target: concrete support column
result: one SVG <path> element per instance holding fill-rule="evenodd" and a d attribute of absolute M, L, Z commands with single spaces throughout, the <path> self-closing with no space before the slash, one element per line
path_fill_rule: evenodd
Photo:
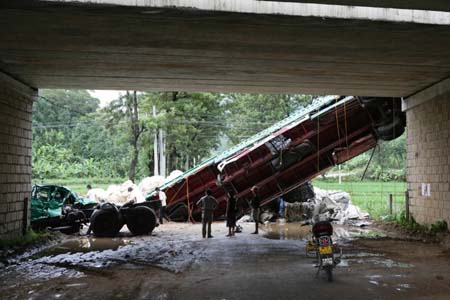
<path fill-rule="evenodd" d="M 445 80 L 405 100 L 403 108 L 406 112 L 407 118 L 407 179 L 410 198 L 410 213 L 420 223 L 431 224 L 441 219 L 450 224 L 450 80 Z"/>
<path fill-rule="evenodd" d="M 31 186 L 32 162 L 31 158 L 32 154 L 32 103 L 38 91 L 27 86 L 0 72 L 0 239 L 5 240 L 18 237 L 22 234 L 24 222 L 24 217 L 28 215 L 29 207 L 24 207 L 24 198 L 30 198 Z M 30 222 L 25 219 L 26 225 Z"/>

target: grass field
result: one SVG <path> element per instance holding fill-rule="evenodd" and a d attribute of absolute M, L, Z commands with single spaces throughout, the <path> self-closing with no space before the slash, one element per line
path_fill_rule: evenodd
<path fill-rule="evenodd" d="M 405 209 L 405 200 L 406 182 L 391 182 L 355 181 L 345 182 L 344 180 L 340 186 L 337 182 L 330 182 L 318 180 L 313 180 L 313 185 L 322 189 L 335 190 L 342 190 L 348 192 L 350 195 L 353 203 L 358 206 L 363 210 L 367 211 L 371 214 L 372 218 L 377 219 L 381 216 L 387 215 L 389 212 L 389 208 L 388 204 L 389 194 L 393 194 L 393 210 L 394 214 L 398 214 Z"/>
<path fill-rule="evenodd" d="M 366 181 L 362 182 L 358 181 L 343 181 L 341 185 L 336 182 L 325 181 L 317 179 L 312 182 L 314 186 L 316 186 L 322 189 L 335 190 L 342 190 L 348 192 L 352 198 L 352 202 L 371 214 L 372 218 L 377 219 L 381 216 L 387 215 L 389 212 L 388 204 L 389 194 L 393 194 L 393 212 L 397 214 L 404 210 L 404 193 L 406 189 L 406 182 L 380 182 Z M 74 179 L 54 180 L 49 180 L 44 183 L 48 183 L 67 186 L 73 190 L 80 194 L 86 194 L 87 191 L 86 186 L 89 182 L 94 188 L 101 188 L 105 189 L 111 184 L 122 184 L 127 179 L 114 178 L 116 179 L 106 178 L 72 178 Z"/>

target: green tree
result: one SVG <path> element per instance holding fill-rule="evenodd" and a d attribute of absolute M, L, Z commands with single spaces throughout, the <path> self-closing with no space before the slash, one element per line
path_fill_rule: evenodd
<path fill-rule="evenodd" d="M 146 129 L 144 122 L 139 120 L 139 108 L 138 95 L 136 91 L 130 92 L 127 91 L 126 94 L 113 101 L 104 111 L 107 115 L 107 127 L 113 132 L 118 130 L 121 131 L 122 135 L 128 138 L 131 149 L 129 171 L 128 178 L 134 182 L 136 179 L 136 168 L 138 164 L 139 154 L 142 147 L 142 144 L 139 139 L 142 134 Z"/>
<path fill-rule="evenodd" d="M 244 139 L 258 132 L 287 117 L 295 111 L 302 107 L 306 106 L 312 102 L 312 96 L 302 95 L 272 94 L 227 94 L 224 98 L 226 102 L 227 111 L 226 118 L 228 123 L 228 127 L 226 133 L 230 140 L 235 144 Z"/>
<path fill-rule="evenodd" d="M 149 122 L 148 128 L 161 128 L 165 131 L 166 145 L 166 152 L 168 160 L 167 166 L 169 170 L 180 169 L 185 169 L 193 166 L 195 160 L 197 162 L 210 156 L 212 150 L 218 146 L 219 142 L 219 137 L 225 126 L 226 122 L 223 117 L 225 107 L 221 103 L 223 98 L 220 94 L 204 93 L 164 92 L 166 93 L 147 93 L 142 107 L 147 116 L 151 116 L 153 107 L 156 106 L 158 113 L 158 118 L 148 117 Z"/>

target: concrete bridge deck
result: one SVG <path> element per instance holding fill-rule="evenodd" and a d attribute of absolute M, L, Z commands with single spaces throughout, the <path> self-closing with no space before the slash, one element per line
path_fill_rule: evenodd
<path fill-rule="evenodd" d="M 388 21 L 381 21 L 295 16 L 289 15 L 226 12 L 232 8 L 218 6 L 216 11 L 185 8 L 191 3 L 198 3 L 206 6 L 219 3 L 238 3 L 234 1 L 125 1 L 98 0 L 73 3 L 34 1 L 0 2 L 0 70 L 5 73 L 33 87 L 50 88 L 129 89 L 145 90 L 227 91 L 281 93 L 339 94 L 382 96 L 408 96 L 450 76 L 450 31 L 449 26 Z M 186 4 L 181 8 L 162 7 L 177 2 Z M 134 6 L 97 5 L 92 3 L 120 3 Z M 266 1 L 240 1 L 241 5 L 246 2 L 270 3 Z"/>

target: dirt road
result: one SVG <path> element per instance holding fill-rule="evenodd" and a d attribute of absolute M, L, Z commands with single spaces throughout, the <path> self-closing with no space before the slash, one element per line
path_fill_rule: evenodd
<path fill-rule="evenodd" d="M 344 260 L 335 270 L 335 281 L 329 284 L 322 274 L 316 280 L 313 260 L 305 256 L 303 232 L 307 233 L 307 228 L 297 225 L 264 227 L 269 237 L 251 235 L 252 224 L 245 224 L 243 232 L 234 237 L 228 238 L 223 223 L 213 223 L 213 239 L 201 239 L 200 225 L 178 224 L 173 223 L 162 225 L 154 231 L 153 236 L 143 237 L 124 237 L 113 239 L 100 239 L 81 237 L 73 237 L 61 244 L 29 257 L 22 257 L 19 262 L 0 269 L 0 299 L 7 299 L 162 299 L 228 299 L 450 299 L 450 253 L 437 245 L 388 239 L 366 239 L 340 240 L 344 245 Z"/>

